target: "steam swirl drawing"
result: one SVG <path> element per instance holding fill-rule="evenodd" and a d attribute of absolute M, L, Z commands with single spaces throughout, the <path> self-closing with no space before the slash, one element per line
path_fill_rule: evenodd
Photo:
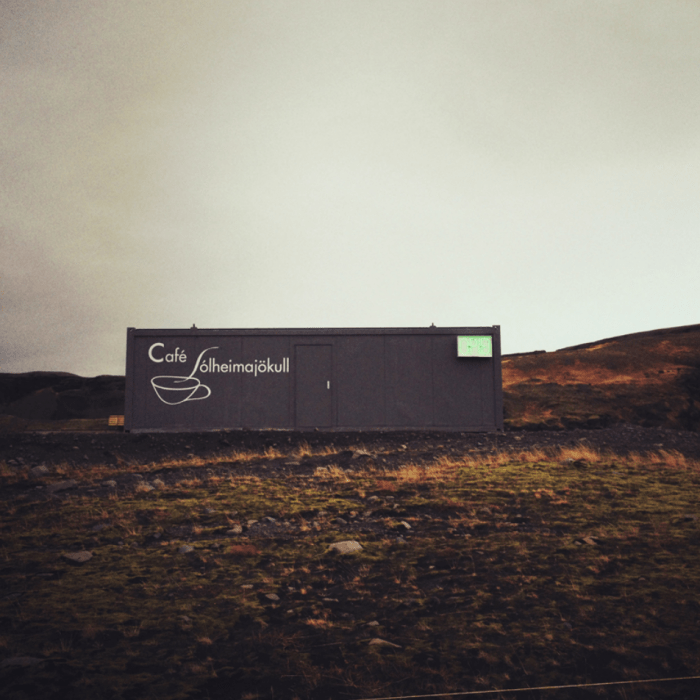
<path fill-rule="evenodd" d="M 208 386 L 201 383 L 199 379 L 194 376 L 202 358 L 207 351 L 219 348 L 215 346 L 202 351 L 194 364 L 191 374 L 187 376 L 161 375 L 151 378 L 151 383 L 158 398 L 164 403 L 170 405 L 177 405 L 190 401 L 207 399 L 211 394 L 211 390 Z M 202 396 L 200 389 L 206 392 Z"/>

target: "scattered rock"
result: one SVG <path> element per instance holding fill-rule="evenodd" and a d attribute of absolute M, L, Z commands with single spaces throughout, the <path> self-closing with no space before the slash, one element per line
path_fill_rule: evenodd
<path fill-rule="evenodd" d="M 179 547 L 178 552 L 181 554 L 186 554 L 190 553 L 194 551 L 194 547 L 190 545 L 183 545 Z"/>
<path fill-rule="evenodd" d="M 75 564 L 83 564 L 90 560 L 93 556 L 91 552 L 87 551 L 77 551 L 79 552 L 74 552 L 63 554 L 63 558 L 68 561 Z"/>
<path fill-rule="evenodd" d="M 102 481 L 102 486 L 109 488 L 116 488 L 117 484 L 116 480 L 107 480 L 103 482 Z"/>
<path fill-rule="evenodd" d="M 357 459 L 363 457 L 372 457 L 371 453 L 367 451 L 362 449 L 357 449 L 359 450 L 354 450 L 352 454 L 352 459 Z"/>
<path fill-rule="evenodd" d="M 277 595 L 273 593 L 269 593 L 271 594 L 266 594 L 265 597 L 269 600 L 274 602 L 275 601 L 279 601 L 280 599 L 281 598 Z"/>
<path fill-rule="evenodd" d="M 370 646 L 378 646 L 376 645 L 389 646 L 395 648 L 401 648 L 401 646 L 380 638 L 373 638 L 369 643 Z"/>
<path fill-rule="evenodd" d="M 227 535 L 238 535 L 242 534 L 243 530 L 243 526 L 237 524 L 235 525 L 234 525 L 228 530 L 226 532 Z"/>
<path fill-rule="evenodd" d="M 411 529 L 411 525 L 407 522 L 406 521 L 402 521 L 397 525 L 400 527 L 406 528 L 405 529 L 405 530 L 409 530 Z"/>
<path fill-rule="evenodd" d="M 334 551 L 341 555 L 348 554 L 359 551 L 363 549 L 359 542 L 351 540 L 333 543 L 328 547 L 327 551 Z"/>
<path fill-rule="evenodd" d="M 48 485 L 48 490 L 51 494 L 58 492 L 75 488 L 78 486 L 78 482 L 72 479 L 62 481 L 53 483 Z"/>
<path fill-rule="evenodd" d="M 153 488 L 154 487 L 158 489 L 164 489 L 166 485 L 165 482 L 158 478 L 157 478 L 152 481 Z"/>
<path fill-rule="evenodd" d="M 49 473 L 49 468 L 44 465 L 40 465 L 33 467 L 30 471 L 31 476 L 37 478 L 45 475 Z"/>

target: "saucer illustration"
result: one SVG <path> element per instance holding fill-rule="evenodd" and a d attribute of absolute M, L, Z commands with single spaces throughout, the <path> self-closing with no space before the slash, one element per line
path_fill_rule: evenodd
<path fill-rule="evenodd" d="M 151 383 L 159 399 L 164 403 L 171 405 L 177 405 L 189 401 L 205 399 L 211 395 L 211 391 L 209 387 L 203 384 L 194 376 L 171 376 L 164 375 L 151 378 Z M 202 394 L 201 390 L 207 393 Z"/>

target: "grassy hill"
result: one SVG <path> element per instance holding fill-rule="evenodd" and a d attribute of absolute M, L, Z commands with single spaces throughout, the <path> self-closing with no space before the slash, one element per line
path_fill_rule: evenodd
<path fill-rule="evenodd" d="M 625 423 L 700 431 L 700 324 L 620 336 L 550 352 L 540 352 L 504 356 L 503 361 L 503 378 L 506 428 L 547 428 L 602 427 L 616 423 Z"/>

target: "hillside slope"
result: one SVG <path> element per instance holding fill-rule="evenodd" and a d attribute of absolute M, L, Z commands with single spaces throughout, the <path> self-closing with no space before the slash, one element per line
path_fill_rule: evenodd
<path fill-rule="evenodd" d="M 8 429 L 20 429 L 29 422 L 44 421 L 50 422 L 107 418 L 111 414 L 123 414 L 125 382 L 124 376 L 101 375 L 90 379 L 63 372 L 29 372 L 17 374 L 0 373 L 0 425 Z"/>
<path fill-rule="evenodd" d="M 615 337 L 550 352 L 541 352 L 504 356 L 503 361 L 503 379 L 506 428 L 544 428 L 601 427 L 617 423 L 628 423 L 651 427 L 657 426 L 700 431 L 700 324 Z"/>

